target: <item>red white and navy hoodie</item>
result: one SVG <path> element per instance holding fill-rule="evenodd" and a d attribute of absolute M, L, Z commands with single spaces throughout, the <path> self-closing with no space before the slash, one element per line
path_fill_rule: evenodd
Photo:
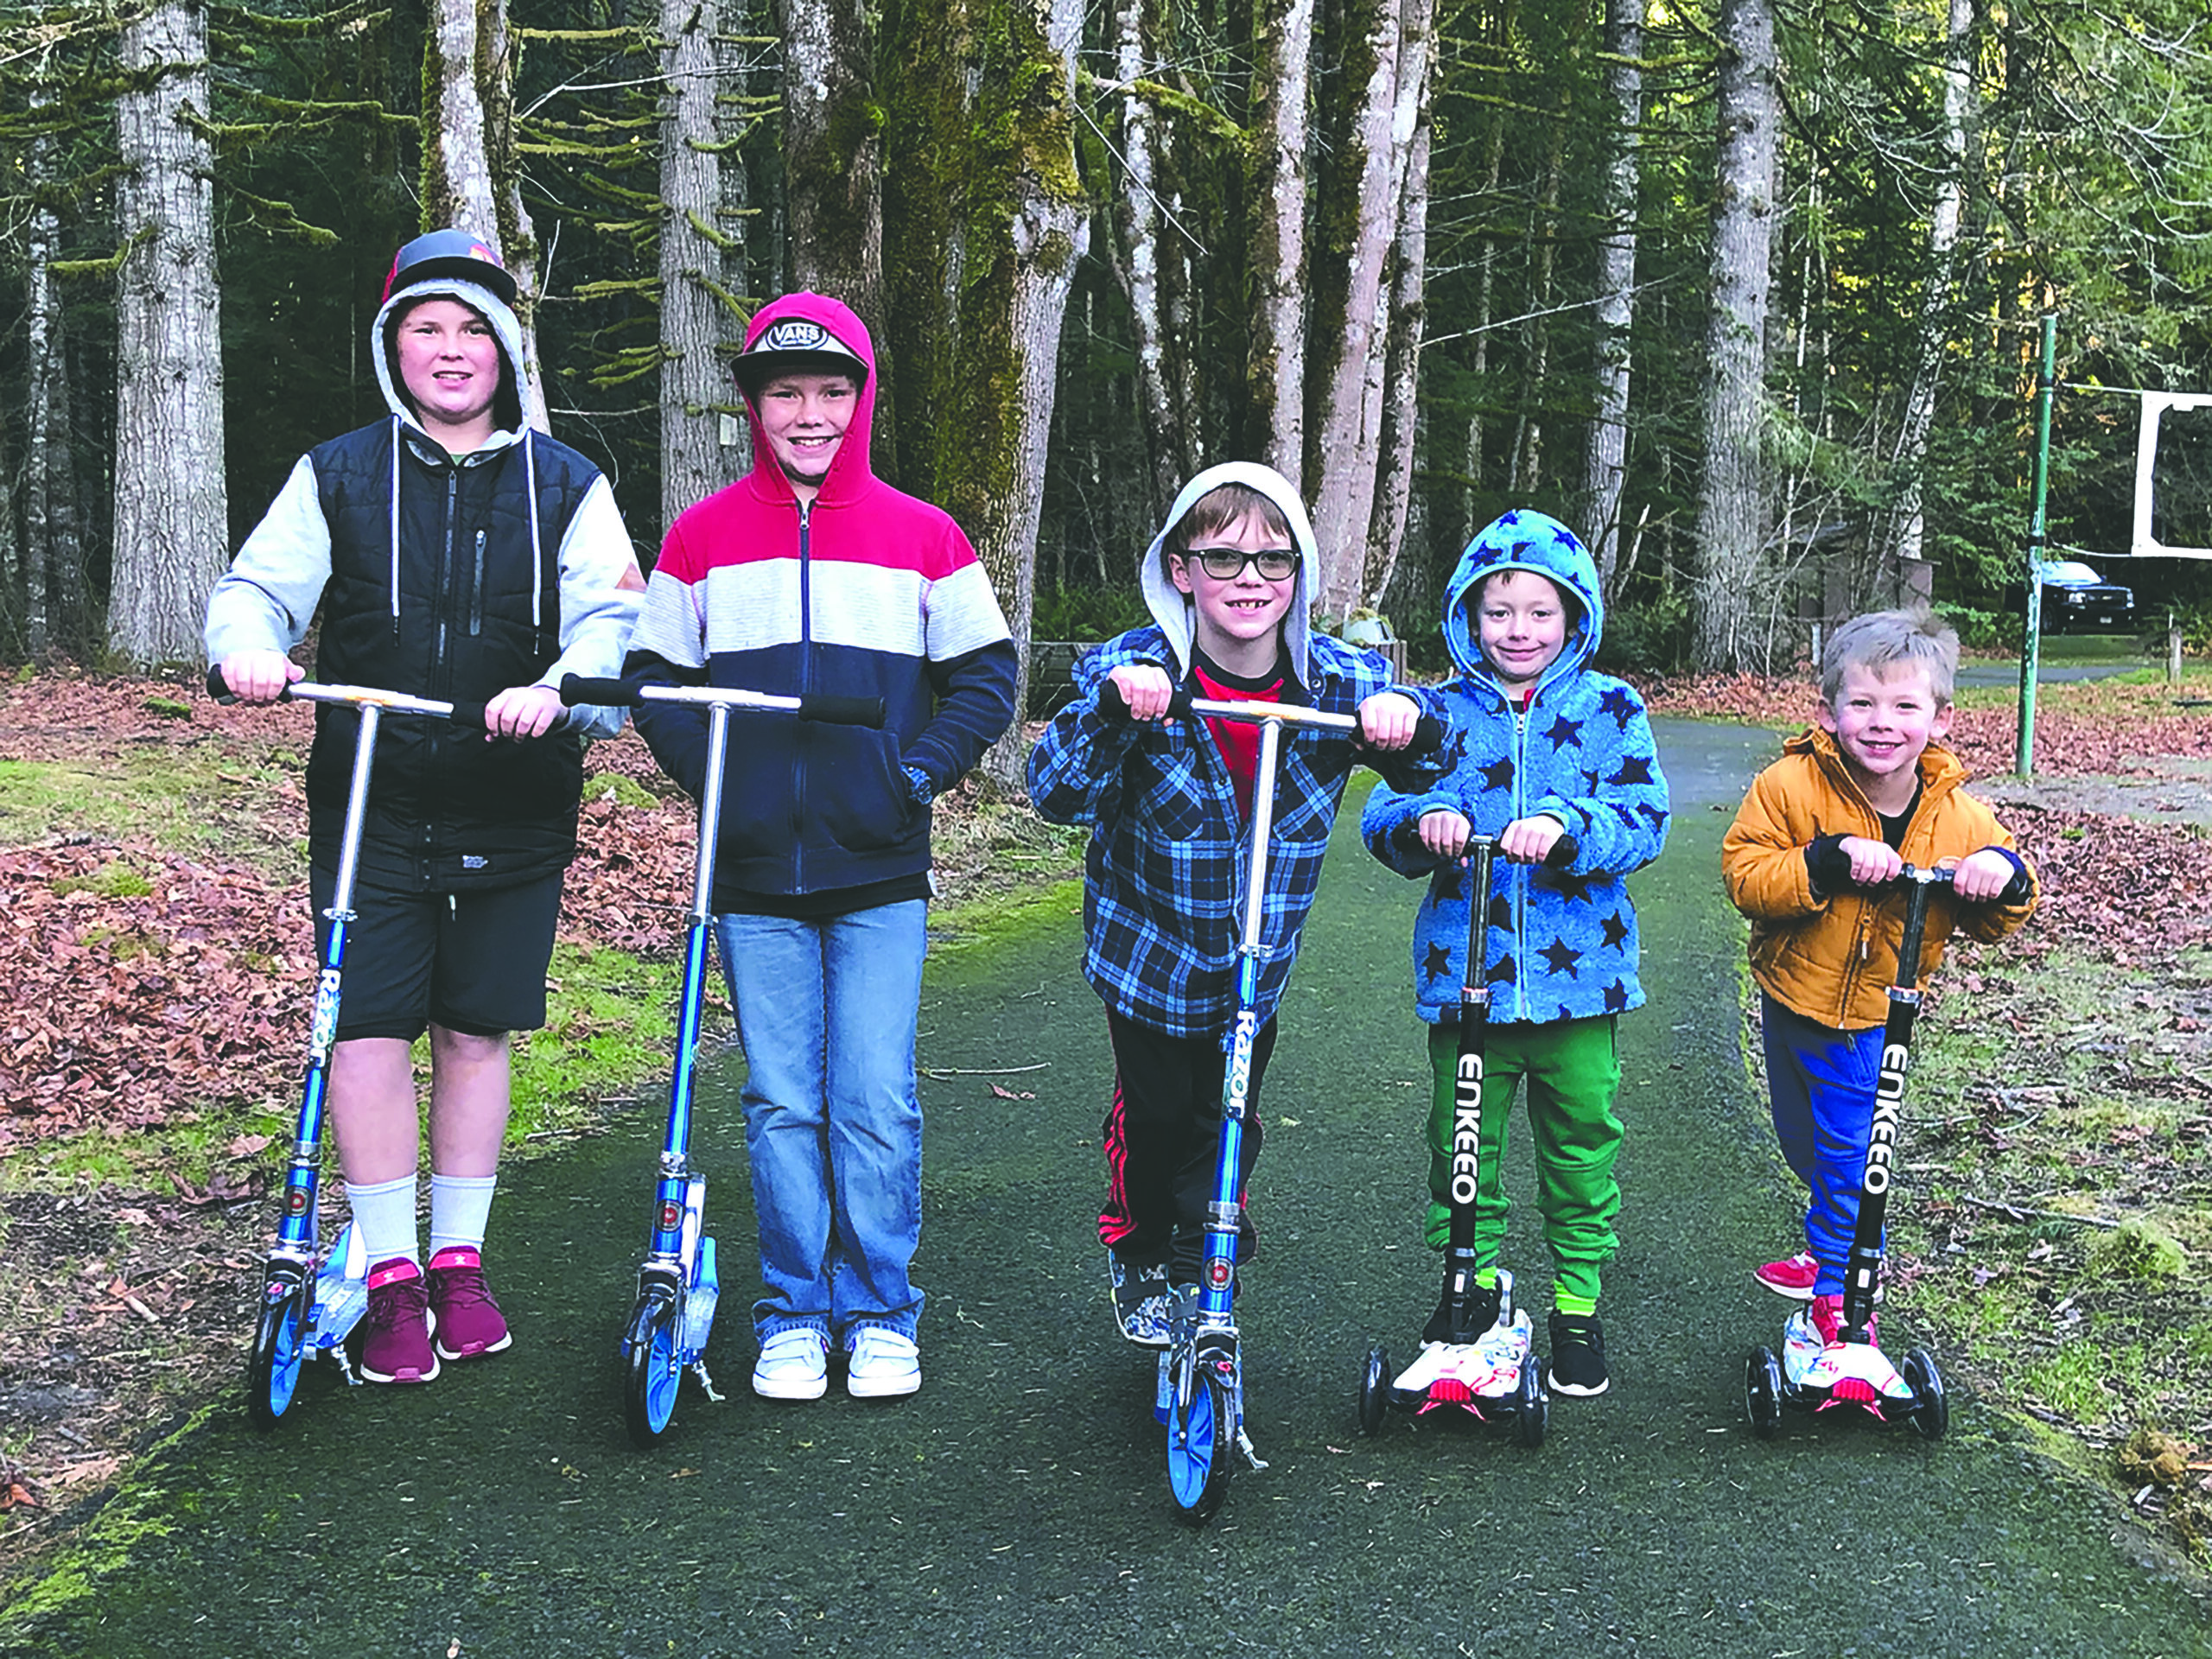
<path fill-rule="evenodd" d="M 773 459 L 749 399 L 755 464 L 750 474 L 683 512 L 669 531 L 648 587 L 624 675 L 634 683 L 712 684 L 778 694 L 882 697 L 887 712 L 883 730 L 804 721 L 785 714 L 739 710 L 731 715 L 712 903 L 715 911 L 823 918 L 929 893 L 930 811 L 906 773 L 918 770 L 939 794 L 966 772 L 1012 721 L 1017 653 L 986 573 L 963 533 L 947 514 L 877 480 L 868 459 L 877 378 L 868 333 L 846 305 L 815 294 L 792 294 L 761 308 L 748 328 L 747 346 L 779 321 L 798 317 L 820 323 L 868 365 L 850 424 L 814 502 L 803 507 Z M 646 701 L 633 715 L 660 766 L 696 798 L 707 774 L 707 715 L 695 707 Z"/>

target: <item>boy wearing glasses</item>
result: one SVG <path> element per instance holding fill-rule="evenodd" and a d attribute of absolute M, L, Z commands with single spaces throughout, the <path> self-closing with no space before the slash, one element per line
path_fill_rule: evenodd
<path fill-rule="evenodd" d="M 1099 1223 L 1121 1332 L 1142 1347 L 1166 1346 L 1176 1294 L 1194 1295 L 1217 1143 L 1259 735 L 1249 723 L 1166 718 L 1178 686 L 1203 699 L 1281 702 L 1358 715 L 1363 744 L 1316 731 L 1287 732 L 1274 797 L 1255 1040 L 1247 1099 L 1255 1106 L 1275 1034 L 1273 1016 L 1294 960 L 1338 804 L 1355 762 L 1368 759 L 1400 788 L 1418 793 L 1440 776 L 1442 758 L 1408 751 L 1421 714 L 1440 712 L 1433 693 L 1393 690 L 1384 659 L 1310 631 L 1306 612 L 1318 580 L 1318 553 L 1306 511 L 1288 481 L 1262 465 L 1234 462 L 1204 471 L 1182 490 L 1141 564 L 1141 587 L 1154 621 L 1105 643 L 1077 664 L 1077 697 L 1051 723 L 1030 757 L 1032 803 L 1049 821 L 1090 826 L 1085 889 L 1086 976 L 1105 1003 L 1117 1075 L 1103 1133 L 1109 1187 Z M 1248 1182 L 1262 1140 L 1256 1109 L 1247 1122 L 1239 1183 Z M 1128 717 L 1100 706 L 1106 683 L 1116 686 Z M 1240 1263 L 1254 1248 L 1248 1209 Z"/>
<path fill-rule="evenodd" d="M 1445 696 L 1465 749 L 1448 778 L 1421 791 L 1378 786 L 1364 808 L 1362 834 L 1376 857 L 1404 875 L 1431 879 L 1414 928 L 1414 988 L 1434 1080 L 1429 1118 L 1427 1243 L 1440 1251 L 1448 1242 L 1457 1052 L 1456 1016 L 1475 897 L 1487 907 L 1482 970 L 1491 988 L 1475 1200 L 1478 1331 L 1494 1325 L 1502 1309 L 1496 1274 L 1508 1207 L 1501 1178 L 1510 1105 L 1523 1075 L 1545 1239 L 1554 1262 L 1548 1387 L 1570 1396 L 1603 1394 L 1610 1382 L 1598 1313 L 1601 1267 L 1615 1255 L 1620 1192 L 1613 1171 L 1624 1130 L 1615 1110 L 1620 1073 L 1615 1046 L 1616 1016 L 1641 1004 L 1637 919 L 1624 879 L 1662 852 L 1670 803 L 1643 707 L 1633 688 L 1590 669 L 1601 637 L 1602 594 L 1593 559 L 1570 530 L 1539 512 L 1508 512 L 1469 544 L 1447 585 L 1442 631 L 1459 677 Z M 1455 1365 L 1448 1300 L 1423 1330 L 1424 1351 L 1395 1386 L 1417 1391 Z M 1499 838 L 1491 893 L 1465 892 L 1465 847 L 1477 834 Z M 1573 836 L 1575 854 L 1561 868 L 1544 863 L 1561 836 Z"/>

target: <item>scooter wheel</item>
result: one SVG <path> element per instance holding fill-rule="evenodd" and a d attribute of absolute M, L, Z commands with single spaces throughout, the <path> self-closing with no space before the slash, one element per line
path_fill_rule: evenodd
<path fill-rule="evenodd" d="M 1900 1367 L 1900 1376 L 1912 1392 L 1914 1402 L 1911 1421 L 1918 1434 L 1932 1441 L 1943 1436 L 1948 1427 L 1948 1401 L 1942 1380 L 1932 1358 L 1924 1350 L 1916 1349 L 1908 1351 Z"/>
<path fill-rule="evenodd" d="M 1363 1362 L 1357 1398 L 1358 1423 L 1362 1433 L 1371 1436 L 1379 1433 L 1385 1424 L 1388 1410 L 1390 1370 L 1386 1350 L 1379 1344 L 1370 1347 Z"/>
<path fill-rule="evenodd" d="M 306 1354 L 302 1342 L 306 1294 L 304 1284 L 272 1277 L 265 1286 L 249 1358 L 247 1382 L 249 1414 L 257 1428 L 273 1429 L 293 1400 Z"/>
<path fill-rule="evenodd" d="M 682 1377 L 677 1357 L 677 1303 L 664 1288 L 654 1287 L 641 1294 L 633 1310 L 624 1340 L 626 1425 L 633 1444 L 644 1450 L 652 1447 L 671 1418 Z"/>
<path fill-rule="evenodd" d="M 1746 1414 L 1755 1435 L 1763 1440 L 1771 1440 L 1780 1430 L 1782 1382 L 1779 1362 L 1770 1349 L 1762 1346 L 1752 1350 L 1746 1361 L 1745 1389 Z"/>
<path fill-rule="evenodd" d="M 1514 1428 L 1516 1440 L 1525 1448 L 1533 1449 L 1541 1446 L 1547 1433 L 1548 1402 L 1541 1382 L 1542 1368 L 1536 1356 L 1532 1353 L 1525 1359 L 1514 1397 L 1515 1417 Z"/>
<path fill-rule="evenodd" d="M 1217 1511 L 1224 1497 L 1230 1473 L 1234 1428 L 1233 1406 L 1223 1379 L 1212 1367 L 1200 1365 L 1192 1377 L 1187 1408 L 1177 1395 L 1171 1395 L 1168 1421 L 1167 1471 L 1170 1493 L 1179 1519 L 1192 1527 L 1204 1526 Z"/>

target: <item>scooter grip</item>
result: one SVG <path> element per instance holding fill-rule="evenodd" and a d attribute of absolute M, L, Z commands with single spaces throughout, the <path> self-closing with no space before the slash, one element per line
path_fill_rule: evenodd
<path fill-rule="evenodd" d="M 1441 749 L 1448 736 L 1449 728 L 1446 722 L 1432 715 L 1423 714 L 1419 719 L 1409 747 L 1414 753 L 1430 753 Z"/>
<path fill-rule="evenodd" d="M 1132 718 L 1128 702 L 1121 684 L 1109 676 L 1098 682 L 1097 703 L 1101 714 L 1109 720 L 1126 721 Z M 1192 695 L 1188 688 L 1179 686 L 1173 692 L 1166 717 L 1191 719 Z"/>
<path fill-rule="evenodd" d="M 448 719 L 454 727 L 468 730 L 488 731 L 486 704 L 481 702 L 454 701 L 452 704 L 452 712 Z"/>
<path fill-rule="evenodd" d="M 882 698 L 809 694 L 800 696 L 798 717 L 818 722 L 881 729 L 886 719 L 886 703 Z"/>
<path fill-rule="evenodd" d="M 1579 842 L 1570 832 L 1563 832 L 1553 844 L 1543 861 L 1546 867 L 1557 869 L 1563 869 L 1572 863 L 1580 852 Z"/>
<path fill-rule="evenodd" d="M 563 677 L 557 690 L 563 705 L 588 704 L 607 707 L 631 708 L 637 707 L 641 700 L 637 688 L 621 679 L 594 677 L 568 674 Z"/>
<path fill-rule="evenodd" d="M 227 705 L 238 701 L 224 677 L 219 665 L 210 665 L 207 672 L 206 689 L 208 696 L 219 703 Z"/>

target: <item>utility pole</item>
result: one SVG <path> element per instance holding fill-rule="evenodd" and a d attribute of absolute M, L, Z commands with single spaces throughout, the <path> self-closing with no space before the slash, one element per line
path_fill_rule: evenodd
<path fill-rule="evenodd" d="M 2046 315 L 2042 321 L 2041 364 L 2037 396 L 2037 435 L 2033 465 L 2031 518 L 2027 540 L 2026 595 L 2015 764 L 2015 772 L 2025 781 L 2032 773 L 2035 708 L 2039 665 L 2041 581 L 2046 541 L 2046 503 L 2056 355 L 2056 315 Z"/>

